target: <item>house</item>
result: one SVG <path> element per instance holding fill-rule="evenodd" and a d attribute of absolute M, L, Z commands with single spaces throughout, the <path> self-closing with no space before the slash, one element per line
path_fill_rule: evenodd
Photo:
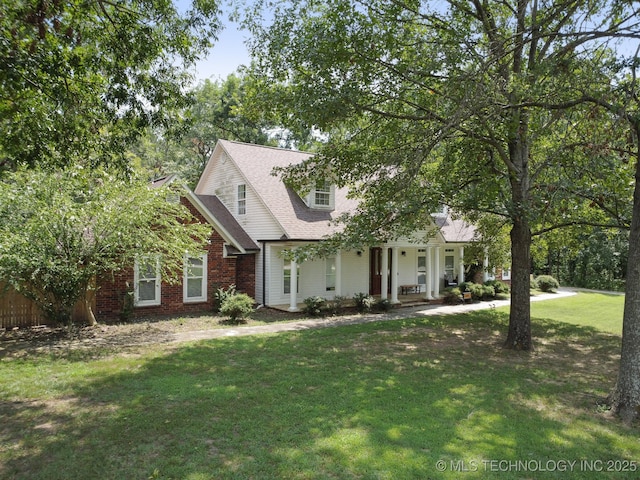
<path fill-rule="evenodd" d="M 317 296 L 332 299 L 337 296 L 350 297 L 358 293 L 370 293 L 397 303 L 400 294 L 417 293 L 428 299 L 438 298 L 442 289 L 448 284 L 465 281 L 464 248 L 474 238 L 474 227 L 444 214 L 433 215 L 433 232 L 416 232 L 413 238 L 364 247 L 358 250 L 346 250 L 329 257 L 300 262 L 287 259 L 286 251 L 311 242 L 318 242 L 340 227 L 329 223 L 342 214 L 355 209 L 356 201 L 347 197 L 347 189 L 338 188 L 323 181 L 317 182 L 303 198 L 281 181 L 272 169 L 300 163 L 312 157 L 309 153 L 221 140 L 217 144 L 195 189 L 196 197 L 216 198 L 225 208 L 224 214 L 233 219 L 259 248 L 255 261 L 255 291 L 250 292 L 257 302 L 267 306 L 284 306 L 295 312 L 306 297 Z"/>
<path fill-rule="evenodd" d="M 98 279 L 94 310 L 97 318 L 110 320 L 130 315 L 135 316 L 199 313 L 205 311 L 212 311 L 213 293 L 217 287 L 227 288 L 231 284 L 236 285 L 237 291 L 253 295 L 255 290 L 255 260 L 259 247 L 246 233 L 217 197 L 209 195 L 197 195 L 185 186 L 181 197 L 173 199 L 185 205 L 198 221 L 212 225 L 212 234 L 203 254 L 196 257 L 186 257 L 181 281 L 175 284 L 163 282 L 160 277 L 158 268 L 143 262 L 137 262 L 132 268 Z M 151 186 L 158 187 L 175 181 L 174 175 L 155 180 Z"/>
<path fill-rule="evenodd" d="M 309 193 L 301 197 L 273 173 L 274 168 L 297 164 L 311 158 L 309 153 L 221 140 L 217 144 L 194 191 L 185 186 L 179 199 L 200 222 L 211 224 L 213 232 L 203 255 L 186 258 L 181 280 L 176 285 L 162 282 L 157 266 L 141 260 L 130 268 L 98 279 L 93 310 L 99 321 L 152 315 L 185 314 L 212 311 L 214 289 L 235 284 L 238 291 L 247 293 L 260 304 L 296 311 L 307 297 L 318 296 L 330 299 L 368 293 L 398 304 L 400 296 L 411 294 L 430 300 L 438 298 L 445 287 L 465 280 L 464 248 L 474 239 L 475 228 L 459 220 L 454 220 L 444 212 L 432 215 L 432 226 L 429 231 L 418 232 L 409 238 L 339 252 L 332 256 L 301 262 L 287 259 L 286 251 L 306 244 L 319 241 L 341 228 L 330 221 L 356 208 L 356 200 L 347 197 L 347 190 L 321 181 L 313 185 Z M 153 187 L 173 182 L 176 177 L 170 176 L 155 181 Z M 39 313 L 28 307 L 29 324 L 33 324 Z M 16 307 L 8 304 L 7 315 L 0 309 L 2 316 L 15 316 Z"/>

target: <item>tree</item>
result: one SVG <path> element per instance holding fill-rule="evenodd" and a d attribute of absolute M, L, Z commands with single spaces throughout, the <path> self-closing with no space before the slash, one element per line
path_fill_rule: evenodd
<path fill-rule="evenodd" d="M 532 247 L 533 265 L 533 273 L 553 275 L 561 284 L 592 289 L 620 291 L 624 289 L 626 271 L 629 234 L 628 229 L 607 229 L 596 227 L 581 226 L 551 232 L 543 237 L 535 240 Z"/>
<path fill-rule="evenodd" d="M 579 110 L 587 101 L 585 92 L 596 93 L 608 85 L 604 62 L 611 57 L 607 41 L 614 37 L 638 37 L 636 5 L 612 1 L 541 2 L 522 0 L 515 2 L 467 1 L 429 2 L 376 0 L 368 2 L 337 0 L 327 3 L 300 0 L 279 2 L 272 24 L 262 28 L 261 1 L 247 20 L 256 37 L 253 44 L 255 85 L 252 101 L 281 112 L 283 122 L 295 114 L 298 120 L 326 131 L 329 139 L 318 155 L 304 165 L 290 170 L 285 178 L 294 185 L 309 182 L 303 177 L 332 177 L 339 185 L 349 185 L 361 201 L 359 210 L 347 220 L 341 237 L 344 242 L 381 241 L 422 228 L 440 203 L 470 216 L 493 214 L 507 219 L 510 227 L 512 282 L 511 311 L 505 348 L 528 350 L 532 349 L 529 289 L 532 229 L 541 232 L 580 221 L 579 216 L 561 209 L 568 199 L 568 189 L 553 189 L 554 184 L 571 182 L 562 166 L 565 161 L 559 154 Z M 587 162 L 585 154 L 577 160 Z"/>
<path fill-rule="evenodd" d="M 151 188 L 148 183 L 125 180 L 102 169 L 89 171 L 80 167 L 71 167 L 56 173 L 23 169 L 7 175 L 6 181 L 0 183 L 0 278 L 36 304 L 51 322 L 69 324 L 75 303 L 84 299 L 88 304 L 96 277 L 128 267 L 141 255 L 157 255 L 161 257 L 162 277 L 169 280 L 177 279 L 182 270 L 185 252 L 201 251 L 210 234 L 210 227 L 195 222 L 189 211 L 178 202 L 169 201 L 178 193 L 169 187 Z"/>
<path fill-rule="evenodd" d="M 608 399 L 614 413 L 618 414 L 624 422 L 630 424 L 640 417 L 640 87 L 637 76 L 640 61 L 638 48 L 629 59 L 618 64 L 620 75 L 612 81 L 611 95 L 605 98 L 597 97 L 592 98 L 593 103 L 600 107 L 616 121 L 616 131 L 622 133 L 610 135 L 610 141 L 606 146 L 608 151 L 613 152 L 633 169 L 633 181 L 628 182 L 633 188 L 632 214 L 630 223 L 628 256 L 620 365 L 616 383 Z"/>
<path fill-rule="evenodd" d="M 207 79 L 199 84 L 192 90 L 193 102 L 184 112 L 184 120 L 178 129 L 167 130 L 150 128 L 145 136 L 131 149 L 134 156 L 140 159 L 140 165 L 156 174 L 176 173 L 190 185 L 195 185 L 200 177 L 218 139 L 233 140 L 262 145 L 275 144 L 276 140 L 271 140 L 269 133 L 270 126 L 264 116 L 254 120 L 243 114 L 242 108 L 246 95 L 246 81 L 243 75 L 230 74 L 224 81 L 211 81 Z"/>
<path fill-rule="evenodd" d="M 189 104 L 187 87 L 192 80 L 188 70 L 207 50 L 219 27 L 217 1 L 199 0 L 187 11 L 181 12 L 174 3 L 164 0 L 134 1 L 77 0 L 2 2 L 0 9 L 0 54 L 3 60 L 0 70 L 0 173 L 23 165 L 31 167 L 36 165 L 58 167 L 78 162 L 88 165 L 100 164 L 126 166 L 125 149 L 149 126 L 168 126 L 175 114 Z"/>
<path fill-rule="evenodd" d="M 617 381 L 609 399 L 615 413 L 619 414 L 624 421 L 630 424 L 640 416 L 640 118 L 636 112 L 631 121 L 635 142 L 635 161 L 636 165 L 635 182 L 633 201 L 633 214 L 630 232 L 625 303 L 623 321 L 623 332 L 620 364 Z"/>

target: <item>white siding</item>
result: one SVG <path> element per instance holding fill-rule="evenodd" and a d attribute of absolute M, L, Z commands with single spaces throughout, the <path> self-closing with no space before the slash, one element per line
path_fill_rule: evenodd
<path fill-rule="evenodd" d="M 222 150 L 218 150 L 215 156 L 211 158 L 208 175 L 198 186 L 196 193 L 207 195 L 216 195 L 227 208 L 254 241 L 265 239 L 278 239 L 284 233 L 269 211 L 259 198 L 253 188 L 246 181 L 237 168 L 236 164 Z M 237 187 L 241 184 L 246 184 L 246 215 L 237 215 Z"/>
<path fill-rule="evenodd" d="M 260 304 L 268 305 L 268 301 L 267 303 L 264 290 L 264 284 L 263 265 L 265 257 L 262 250 L 256 253 L 256 259 L 255 266 L 256 264 L 255 281 L 255 300 Z M 261 244 L 261 249 L 266 248 L 267 252 L 270 249 L 269 244 L 265 247 Z"/>
<path fill-rule="evenodd" d="M 398 286 L 409 284 L 417 284 L 417 257 L 418 253 L 416 248 L 398 248 Z M 403 257 L 402 252 L 406 252 Z"/>
<path fill-rule="evenodd" d="M 306 298 L 312 296 L 319 296 L 327 299 L 327 294 L 330 294 L 333 298 L 333 292 L 326 292 L 325 285 L 325 264 L 324 259 L 315 259 L 317 260 L 303 262 L 300 266 L 300 285 L 298 297 L 298 301 L 301 302 Z"/>
<path fill-rule="evenodd" d="M 354 252 L 342 252 L 341 282 L 342 286 L 341 296 L 350 298 L 357 293 L 368 293 L 369 287 L 369 257 L 365 251 L 360 257 Z M 297 295 L 297 303 L 302 303 L 306 297 L 317 296 L 332 300 L 337 292 L 326 290 L 326 271 L 324 258 L 299 263 L 300 274 L 299 291 Z M 277 245 L 267 246 L 267 263 L 269 280 L 267 284 L 267 305 L 285 305 L 290 303 L 290 294 L 284 294 L 284 279 L 283 274 L 284 262 L 281 253 L 285 247 Z M 259 296 L 260 302 L 263 297 Z"/>
<path fill-rule="evenodd" d="M 356 251 L 342 252 L 342 290 L 341 295 L 346 297 L 351 298 L 358 293 L 369 293 L 369 249 L 364 249 L 361 256 L 357 256 Z"/>
<path fill-rule="evenodd" d="M 289 295 L 284 295 L 284 277 L 283 272 L 284 264 L 284 260 L 280 254 L 284 248 L 273 246 L 267 250 L 268 255 L 267 268 L 267 305 L 274 305 L 289 304 Z"/>

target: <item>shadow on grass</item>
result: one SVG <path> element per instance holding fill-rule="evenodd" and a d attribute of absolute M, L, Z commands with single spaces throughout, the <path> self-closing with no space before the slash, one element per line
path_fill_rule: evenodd
<path fill-rule="evenodd" d="M 267 336 L 242 337 L 204 342 L 159 355 L 131 359 L 117 374 L 70 384 L 69 393 L 52 401 L 0 404 L 3 465 L 0 476 L 17 479 L 120 478 L 310 478 L 459 478 L 465 468 L 464 478 L 567 478 L 567 473 L 550 468 L 551 462 L 572 461 L 616 461 L 628 463 L 640 457 L 637 431 L 625 428 L 595 412 L 595 399 L 610 387 L 620 341 L 617 337 L 574 326 L 535 320 L 538 349 L 533 354 L 505 351 L 500 348 L 507 317 L 493 310 L 454 316 L 423 318 Z M 629 478 L 628 472 L 587 471 L 581 467 L 578 478 Z M 506 464 L 493 464 L 488 461 L 522 461 L 519 470 Z"/>

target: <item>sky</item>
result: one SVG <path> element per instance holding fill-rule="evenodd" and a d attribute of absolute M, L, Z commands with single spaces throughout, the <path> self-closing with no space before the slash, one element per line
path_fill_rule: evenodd
<path fill-rule="evenodd" d="M 245 31 L 241 31 L 238 24 L 232 22 L 225 18 L 224 23 L 224 30 L 219 34 L 219 38 L 216 42 L 206 58 L 197 64 L 195 74 L 197 81 L 225 79 L 228 75 L 235 72 L 240 65 L 247 65 L 249 62 L 249 54 L 244 42 L 248 38 L 249 33 Z"/>
<path fill-rule="evenodd" d="M 241 30 L 238 24 L 229 20 L 228 15 L 223 6 L 223 13 L 221 17 L 223 21 L 223 28 L 208 55 L 196 65 L 194 75 L 197 83 L 206 79 L 215 80 L 223 80 L 230 74 L 236 72 L 240 65 L 248 65 L 250 61 L 250 57 L 244 41 L 249 37 L 249 32 Z M 620 47 L 625 54 L 634 54 L 637 47 L 637 42 L 624 42 Z M 174 0 L 180 5 L 185 5 L 190 0 Z"/>

